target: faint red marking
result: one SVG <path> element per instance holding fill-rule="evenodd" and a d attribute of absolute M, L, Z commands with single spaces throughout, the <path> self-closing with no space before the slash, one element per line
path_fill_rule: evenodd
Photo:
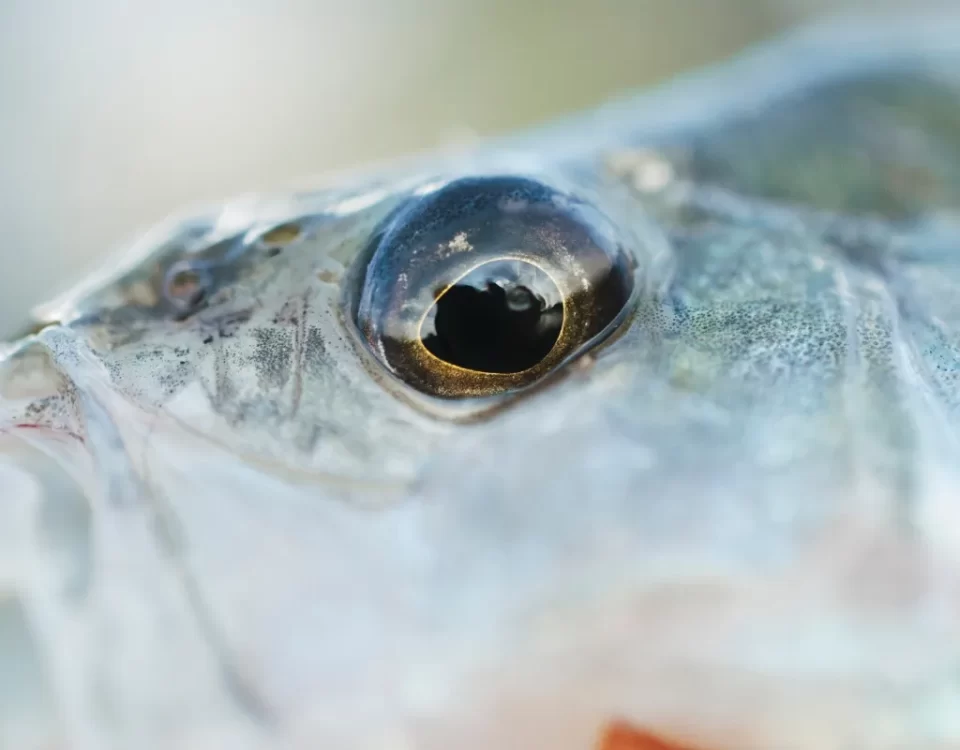
<path fill-rule="evenodd" d="M 634 727 L 622 720 L 615 720 L 606 726 L 596 750 L 699 750 L 691 746 L 679 744 Z"/>
<path fill-rule="evenodd" d="M 46 425 L 31 423 L 17 423 L 13 425 L 13 429 L 27 429 L 45 431 L 71 438 L 83 444 L 85 440 L 82 436 L 70 431 L 59 429 Z"/>

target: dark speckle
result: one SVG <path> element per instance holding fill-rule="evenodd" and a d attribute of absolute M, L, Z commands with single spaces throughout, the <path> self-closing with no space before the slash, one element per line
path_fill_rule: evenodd
<path fill-rule="evenodd" d="M 320 372 L 324 369 L 324 362 L 326 358 L 326 348 L 322 330 L 316 326 L 311 326 L 308 332 L 305 350 L 305 364 L 308 371 L 313 373 Z"/>
<path fill-rule="evenodd" d="M 261 388 L 272 388 L 279 389 L 286 383 L 290 376 L 293 359 L 293 335 L 287 330 L 278 330 L 271 328 L 258 328 L 253 331 L 253 335 L 256 340 L 256 348 L 253 358 Z"/>

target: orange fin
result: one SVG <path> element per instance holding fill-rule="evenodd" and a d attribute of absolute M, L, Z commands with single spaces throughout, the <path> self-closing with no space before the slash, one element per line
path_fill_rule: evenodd
<path fill-rule="evenodd" d="M 681 745 L 632 726 L 628 722 L 617 720 L 607 724 L 596 750 L 699 750 L 688 745 Z"/>

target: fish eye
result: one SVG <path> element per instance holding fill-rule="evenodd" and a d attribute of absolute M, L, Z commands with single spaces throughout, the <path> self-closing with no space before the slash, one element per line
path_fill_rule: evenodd
<path fill-rule="evenodd" d="M 372 353 L 391 373 L 421 392 L 443 398 L 487 396 L 516 390 L 537 382 L 608 335 L 623 318 L 634 289 L 634 257 L 623 246 L 612 223 L 588 203 L 531 179 L 514 176 L 460 179 L 402 206 L 378 233 L 366 266 L 355 313 L 357 326 Z"/>

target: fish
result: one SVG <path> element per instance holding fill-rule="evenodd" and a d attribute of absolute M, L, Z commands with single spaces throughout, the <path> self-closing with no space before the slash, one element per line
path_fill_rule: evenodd
<path fill-rule="evenodd" d="M 853 17 L 800 29 L 709 69 L 525 132 L 332 176 L 277 194 L 243 196 L 168 219 L 36 314 L 24 337 L 0 347 L 0 430 L 51 458 L 78 496 L 47 492 L 37 471 L 8 459 L 0 467 L 0 742 L 12 748 L 444 750 L 949 750 L 960 745 L 960 16 L 878 20 Z"/>

